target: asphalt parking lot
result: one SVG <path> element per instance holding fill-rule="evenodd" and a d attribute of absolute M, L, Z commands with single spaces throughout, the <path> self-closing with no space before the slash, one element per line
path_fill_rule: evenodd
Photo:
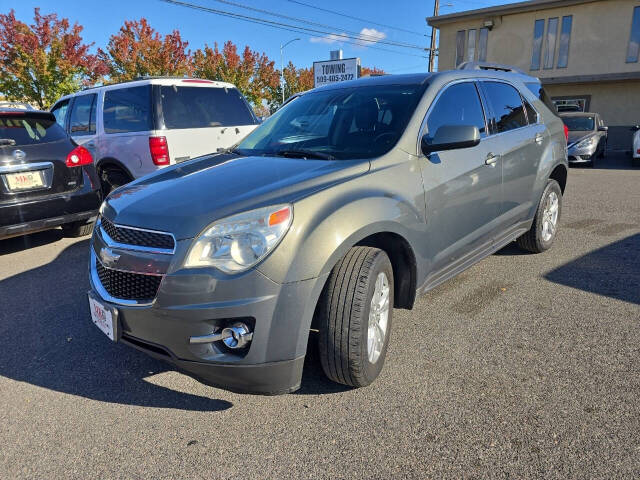
<path fill-rule="evenodd" d="M 86 297 L 88 239 L 69 240 L 56 230 L 0 242 L 0 478 L 640 478 L 640 169 L 630 169 L 628 158 L 611 156 L 594 169 L 571 169 L 559 235 L 553 250 L 541 255 L 525 254 L 511 245 L 421 298 L 413 311 L 396 310 L 389 354 L 382 376 L 368 389 L 350 390 L 325 381 L 313 348 L 308 357 L 301 391 L 279 397 L 243 396 L 208 387 L 135 350 L 111 342 L 90 322 Z"/>

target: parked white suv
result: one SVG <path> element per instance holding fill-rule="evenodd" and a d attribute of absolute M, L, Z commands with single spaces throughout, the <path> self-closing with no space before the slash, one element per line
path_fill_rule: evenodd
<path fill-rule="evenodd" d="M 75 141 L 90 150 L 95 160 L 105 194 L 117 187 L 161 168 L 232 146 L 253 130 L 259 123 L 249 104 L 233 84 L 208 80 L 188 78 L 150 78 L 88 89 L 60 98 L 51 109 L 59 124 L 64 127 Z"/>

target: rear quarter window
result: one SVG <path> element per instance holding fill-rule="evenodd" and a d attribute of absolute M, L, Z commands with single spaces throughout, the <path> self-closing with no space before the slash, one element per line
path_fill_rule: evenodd
<path fill-rule="evenodd" d="M 151 85 L 115 89 L 105 91 L 104 101 L 103 116 L 104 129 L 106 133 L 118 133 L 147 131 L 152 130 Z"/>
<path fill-rule="evenodd" d="M 540 83 L 536 82 L 528 82 L 524 84 L 535 96 L 539 98 L 552 113 L 558 116 L 558 111 L 555 105 L 547 94 L 546 90 L 542 87 Z"/>
<path fill-rule="evenodd" d="M 45 118 L 31 117 L 27 115 L 16 115 L 6 116 L 0 115 L 0 141 L 4 140 L 3 144 L 14 144 L 6 141 L 14 141 L 16 146 L 25 145 L 30 145 L 57 141 L 68 138 L 62 127 L 52 118 Z"/>
<path fill-rule="evenodd" d="M 162 112 L 165 128 L 172 129 L 201 128 L 249 125 L 255 125 L 257 121 L 245 99 L 236 88 L 229 88 L 187 87 L 174 85 L 172 86 L 160 86 Z"/>

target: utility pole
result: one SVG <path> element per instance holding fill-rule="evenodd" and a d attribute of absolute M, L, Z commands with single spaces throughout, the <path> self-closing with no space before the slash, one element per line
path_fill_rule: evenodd
<path fill-rule="evenodd" d="M 428 71 L 433 73 L 434 69 L 435 60 L 436 42 L 436 28 L 432 26 L 431 40 L 430 44 L 429 59 L 429 66 Z M 440 3 L 439 0 L 434 0 L 434 17 L 438 16 Z"/>

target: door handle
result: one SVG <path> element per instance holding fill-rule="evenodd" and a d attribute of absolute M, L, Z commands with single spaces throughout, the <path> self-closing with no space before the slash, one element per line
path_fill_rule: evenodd
<path fill-rule="evenodd" d="M 544 138 L 542 134 L 537 134 L 535 137 L 535 142 L 539 145 L 540 145 L 544 142 L 543 141 Z"/>
<path fill-rule="evenodd" d="M 89 141 L 84 144 L 84 146 L 89 148 L 93 148 L 95 147 L 95 143 L 93 141 Z"/>
<path fill-rule="evenodd" d="M 489 153 L 486 158 L 485 161 L 485 165 L 491 166 L 494 167 L 498 159 L 498 156 L 494 155 L 493 153 Z"/>

